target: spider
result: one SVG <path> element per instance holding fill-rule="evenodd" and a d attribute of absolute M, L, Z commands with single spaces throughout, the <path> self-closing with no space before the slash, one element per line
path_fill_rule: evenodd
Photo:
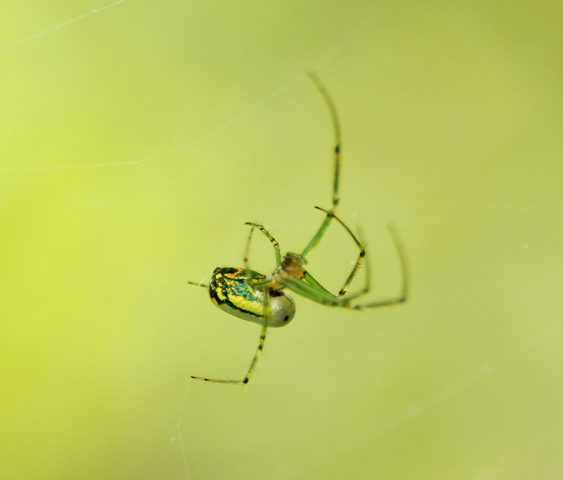
<path fill-rule="evenodd" d="M 346 295 L 349 287 L 363 262 L 366 251 L 356 236 L 350 229 L 336 214 L 339 203 L 339 188 L 341 145 L 340 128 L 336 108 L 327 90 L 315 74 L 308 74 L 328 106 L 333 125 L 335 138 L 334 155 L 334 177 L 332 189 L 332 206 L 329 210 L 319 207 L 314 207 L 325 213 L 325 219 L 309 243 L 301 254 L 288 252 L 282 259 L 279 244 L 263 226 L 252 222 L 245 222 L 251 227 L 243 260 L 244 268 L 215 268 L 209 284 L 189 282 L 189 284 L 207 288 L 211 301 L 222 310 L 236 317 L 262 325 L 257 351 L 243 380 L 222 380 L 192 376 L 193 379 L 216 383 L 245 385 L 249 382 L 264 347 L 268 327 L 281 327 L 287 325 L 295 315 L 296 307 L 293 299 L 283 291 L 287 289 L 296 294 L 326 306 L 359 310 L 401 304 L 407 300 L 409 287 L 407 267 L 401 242 L 393 227 L 388 226 L 401 262 L 402 278 L 402 290 L 399 296 L 386 300 L 360 304 L 351 302 L 370 291 L 370 279 L 369 264 L 366 260 L 366 278 L 364 287 L 358 292 Z M 359 249 L 359 255 L 354 267 L 337 295 L 333 294 L 326 289 L 304 268 L 307 262 L 307 258 L 319 243 L 333 220 L 339 223 L 348 233 Z M 277 267 L 270 275 L 264 275 L 250 269 L 248 258 L 252 236 L 255 229 L 263 233 L 273 245 Z"/>

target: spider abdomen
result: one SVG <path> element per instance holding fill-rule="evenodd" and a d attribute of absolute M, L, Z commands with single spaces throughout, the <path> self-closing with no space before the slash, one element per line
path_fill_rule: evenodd
<path fill-rule="evenodd" d="M 236 317 L 262 325 L 264 321 L 264 293 L 263 289 L 254 288 L 248 280 L 259 280 L 265 277 L 261 274 L 255 271 L 236 268 L 216 268 L 209 284 L 208 291 L 212 302 L 222 310 Z M 293 318 L 295 314 L 295 302 L 283 292 L 269 290 L 268 327 L 279 327 L 287 325 Z"/>

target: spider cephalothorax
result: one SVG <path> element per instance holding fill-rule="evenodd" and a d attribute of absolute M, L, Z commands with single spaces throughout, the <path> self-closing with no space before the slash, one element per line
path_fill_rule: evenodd
<path fill-rule="evenodd" d="M 273 291 L 277 291 L 286 288 L 286 282 L 293 278 L 301 279 L 305 278 L 306 272 L 302 265 L 306 262 L 301 255 L 288 252 L 284 257 L 281 263 L 269 278 L 270 283 L 268 288 Z"/>

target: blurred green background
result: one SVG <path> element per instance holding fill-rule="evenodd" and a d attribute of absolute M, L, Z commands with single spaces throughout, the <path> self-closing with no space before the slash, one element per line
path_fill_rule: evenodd
<path fill-rule="evenodd" d="M 482 2 L 256 1 L 124 1 L 109 7 L 92 1 L 6 2 L 0 6 L 0 176 L 1 314 L 0 477 L 7 479 L 483 479 L 554 479 L 563 476 L 562 289 L 563 3 L 550 1 Z M 374 274 L 372 300 L 394 296 L 400 289 L 399 263 L 386 227 L 392 220 L 406 245 L 412 277 L 412 296 L 405 306 L 364 312 L 330 309 L 297 297 L 298 315 L 289 327 L 271 331 L 253 380 L 244 388 L 191 381 L 190 375 L 237 378 L 244 375 L 257 345 L 260 327 L 224 314 L 210 303 L 205 292 L 185 282 L 204 280 L 216 266 L 241 266 L 248 221 L 262 222 L 288 251 L 302 251 L 323 218 L 313 205 L 330 206 L 332 130 L 326 107 L 305 72 L 312 69 L 323 79 L 339 110 L 344 139 L 340 215 L 367 238 Z M 310 260 L 310 272 L 334 291 L 342 284 L 358 252 L 343 230 L 334 226 Z M 267 273 L 273 269 L 273 251 L 263 236 L 256 236 L 251 253 L 252 268 Z"/>

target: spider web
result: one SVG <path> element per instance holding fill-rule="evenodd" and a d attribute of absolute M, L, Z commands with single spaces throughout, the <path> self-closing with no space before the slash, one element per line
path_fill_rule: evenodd
<path fill-rule="evenodd" d="M 172 188 L 171 197 L 183 198 L 180 193 L 190 195 L 199 209 L 207 207 L 235 222 L 240 222 L 240 216 L 232 213 L 212 194 L 196 193 L 186 181 L 185 171 L 178 177 L 160 167 L 176 154 L 196 148 L 211 145 L 219 134 L 233 130 L 250 117 L 267 111 L 276 100 L 291 98 L 292 91 L 306 82 L 306 74 L 294 75 L 280 87 L 274 88 L 250 105 L 241 109 L 194 140 L 172 145 L 156 153 L 149 152 L 139 158 L 125 159 L 119 162 L 86 162 L 82 164 L 62 163 L 55 165 L 33 165 L 0 167 L 0 174 L 3 179 L 18 177 L 28 178 L 48 173 L 52 175 L 71 170 L 103 170 L 103 182 L 113 175 L 113 168 L 139 169 Z M 453 375 L 453 381 L 435 387 L 429 392 L 414 397 L 405 395 L 403 404 L 366 424 L 366 431 L 358 432 L 358 440 L 335 446 L 330 456 L 337 458 L 348 451 L 352 452 L 366 438 L 389 435 L 403 426 L 465 395 L 480 382 L 503 370 L 521 357 L 534 352 L 560 336 L 563 321 L 544 320 L 541 328 L 531 329 L 524 323 L 520 325 L 523 334 L 508 347 L 504 345 L 482 356 L 468 373 Z M 174 414 L 174 433 L 163 453 L 161 467 L 155 478 L 166 478 L 171 464 L 181 460 L 183 477 L 192 480 L 190 445 L 197 440 L 193 428 L 186 424 L 186 412 L 201 392 L 186 378 L 182 383 L 181 405 L 176 406 L 178 414 Z M 344 63 L 344 57 L 356 52 L 374 23 L 374 11 L 358 22 L 312 63 L 312 70 L 321 71 L 333 63 Z M 45 38 L 77 23 L 90 21 L 99 14 L 109 15 L 118 8 L 123 8 L 126 0 L 121 0 L 61 22 L 37 32 L 3 44 L 0 48 L 0 63 L 3 56 Z M 526 253 L 559 233 L 558 225 L 551 224 L 537 229 L 529 229 L 510 245 L 514 252 Z M 194 368 L 202 369 L 206 366 L 199 360 L 201 353 L 200 337 L 194 328 L 186 374 L 196 373 Z M 442 208 L 464 213 L 478 206 L 443 204 L 416 206 L 411 211 L 422 208 L 434 212 Z M 296 216 L 295 228 L 300 230 L 309 226 L 309 217 Z M 518 214 L 527 209 L 534 215 L 542 208 L 531 205 L 513 208 Z M 147 281 L 179 282 L 165 275 L 156 275 Z M 270 472 L 273 478 L 291 477 L 292 471 Z M 490 212 L 503 211 L 503 205 L 487 204 L 485 208 Z M 417 270 L 414 264 L 414 288 L 416 293 L 417 283 Z M 331 453 L 330 449 L 316 451 L 315 455 Z M 556 205 L 551 207 L 557 214 L 562 206 Z M 127 8 L 134 9 L 134 2 L 127 2 Z M 224 395 L 214 389 L 211 395 Z M 418 343 L 411 341 L 411 346 L 416 349 Z M 310 463 L 309 467 L 313 472 L 315 463 Z M 241 186 L 243 192 L 249 187 Z M 360 328 L 367 328 L 364 322 Z M 248 398 L 246 392 L 241 397 Z M 316 461 L 323 462 L 319 456 Z"/>

